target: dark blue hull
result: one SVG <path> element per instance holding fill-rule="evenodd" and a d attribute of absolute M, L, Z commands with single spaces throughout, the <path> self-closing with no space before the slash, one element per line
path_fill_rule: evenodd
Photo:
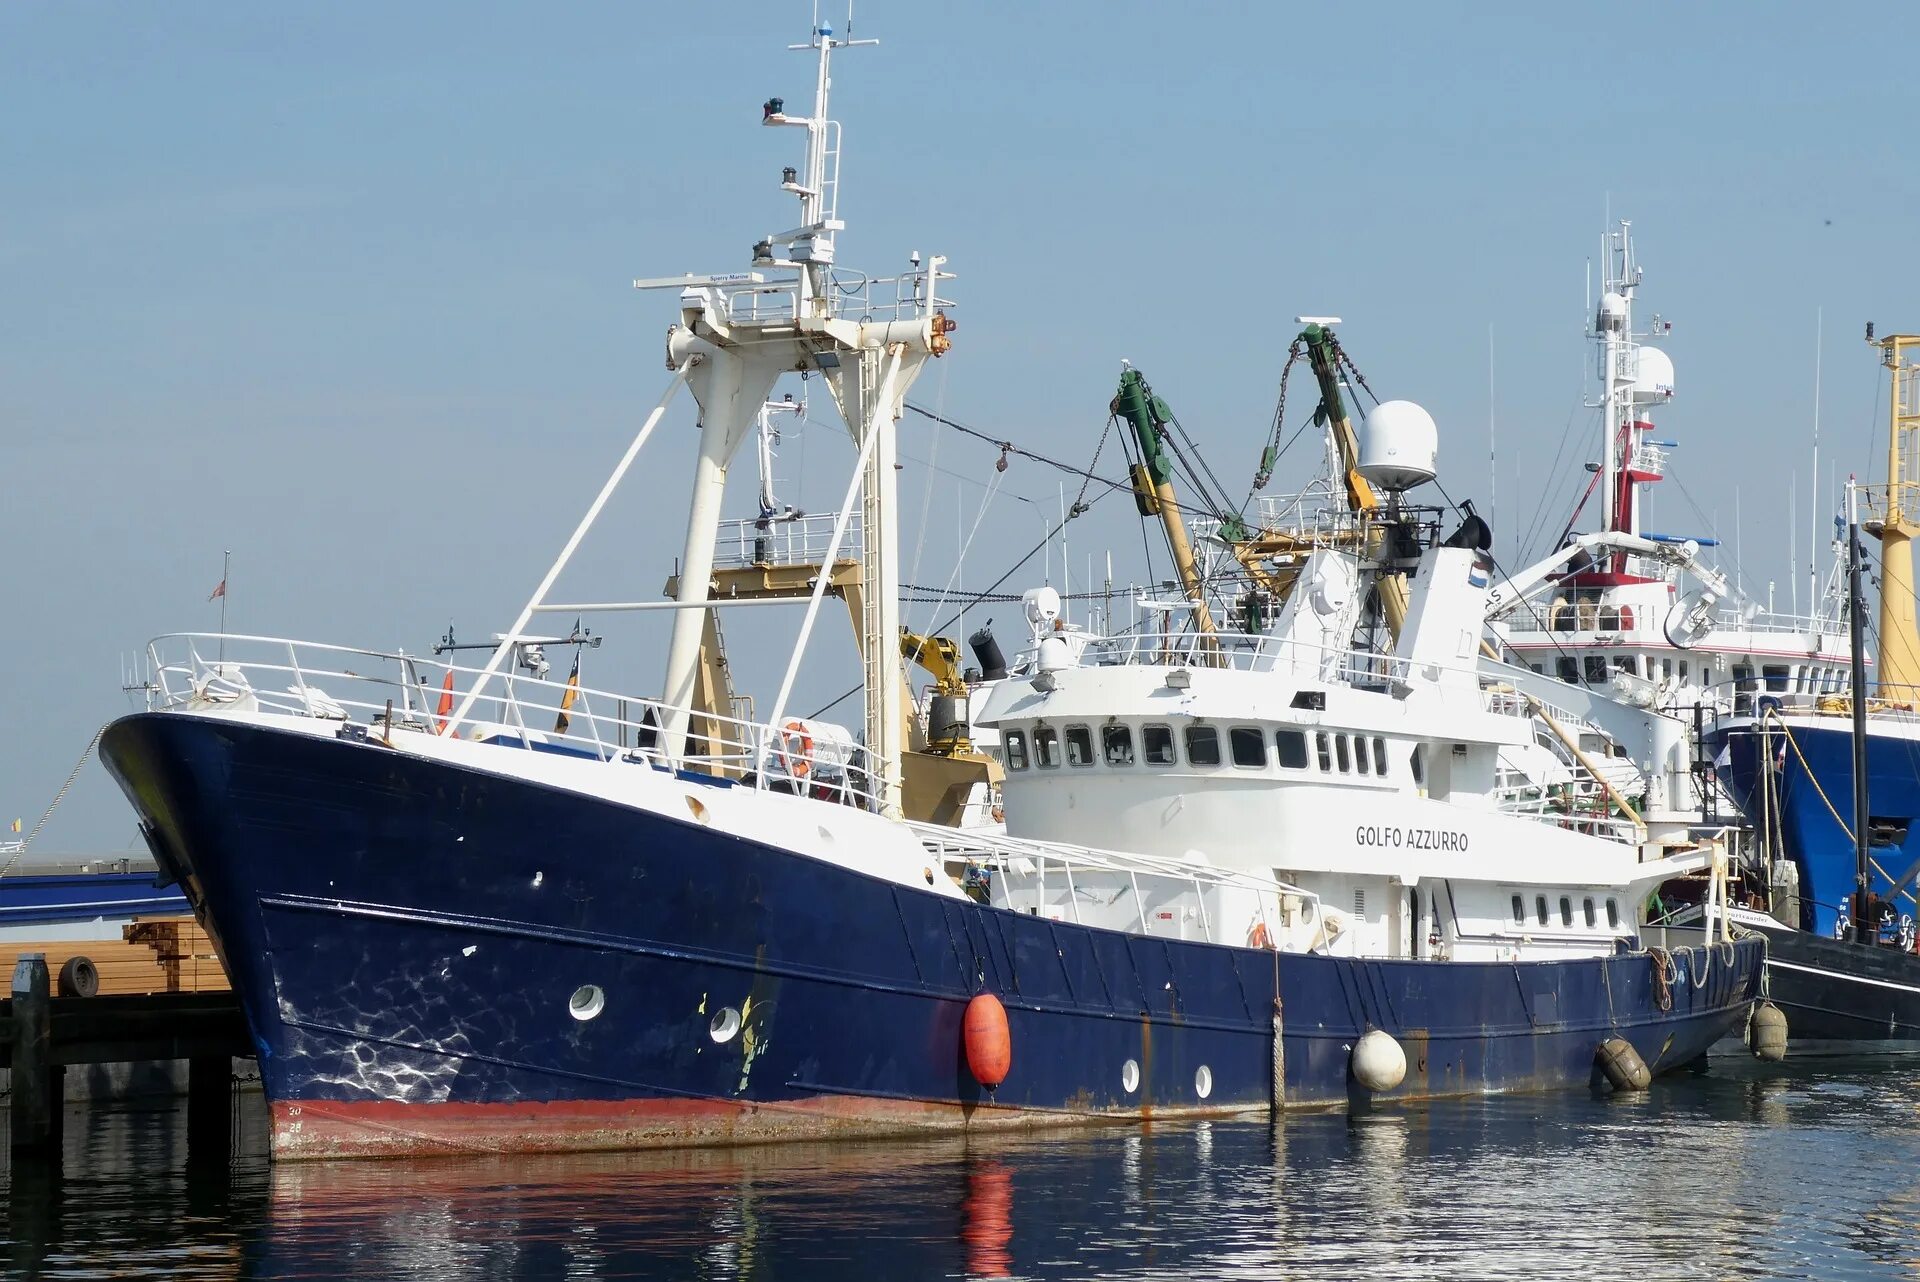
<path fill-rule="evenodd" d="M 421 759 L 383 747 L 176 714 L 143 714 L 118 721 L 103 737 L 101 755 L 140 813 L 158 857 L 175 867 L 222 954 L 252 1026 L 281 1156 L 620 1147 L 1259 1110 L 1272 1106 L 1275 995 L 1284 1000 L 1285 1104 L 1342 1105 L 1365 1092 L 1350 1080 L 1349 1048 L 1369 1025 L 1388 1030 L 1406 1047 L 1409 1074 L 1392 1099 L 1589 1085 L 1600 1040 L 1624 1036 L 1656 1072 L 1689 1062 L 1736 1025 L 1758 988 L 1759 941 L 1684 954 L 1666 976 L 1646 954 L 1529 964 L 1334 959 L 1146 937 L 1049 921 L 907 887 L 676 819 L 516 778 Z M 993 1092 L 969 1074 L 960 1029 L 968 999 L 985 990 L 1006 1005 L 1013 1069 Z M 588 984 L 604 993 L 604 1010 L 584 1022 L 569 1012 L 569 997 Z M 717 1042 L 711 1024 L 724 1007 L 740 1014 L 739 1033 Z"/>
<path fill-rule="evenodd" d="M 1830 727 L 1795 723 L 1790 744 L 1780 728 L 1770 726 L 1765 737 L 1773 757 L 1772 789 L 1762 789 L 1763 737 L 1749 725 L 1712 732 L 1705 741 L 1708 754 L 1723 761 L 1718 774 L 1751 824 L 1773 826 L 1782 852 L 1797 867 L 1801 899 L 1800 929 L 1830 938 L 1856 884 L 1856 850 L 1851 832 L 1854 789 L 1851 724 L 1846 717 L 1834 717 Z M 1892 880 L 1920 860 L 1920 740 L 1873 734 L 1866 739 L 1871 853 L 1870 883 L 1876 894 L 1890 894 Z"/>

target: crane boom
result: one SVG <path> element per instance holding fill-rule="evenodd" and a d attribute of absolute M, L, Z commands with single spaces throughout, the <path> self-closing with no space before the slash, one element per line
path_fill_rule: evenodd
<path fill-rule="evenodd" d="M 1332 330 L 1318 323 L 1309 323 L 1300 335 L 1320 392 L 1320 416 L 1330 429 L 1339 458 L 1350 509 L 1364 521 L 1384 514 L 1387 508 L 1369 481 L 1360 473 L 1358 440 L 1341 393 L 1337 356 L 1338 346 Z M 1409 590 L 1405 575 L 1382 573 L 1376 577 L 1376 589 L 1388 630 L 1398 638 L 1409 611 Z M 1372 520 L 1365 547 L 1366 557 L 1378 563 L 1387 551 L 1387 525 Z"/>
<path fill-rule="evenodd" d="M 1141 453 L 1141 462 L 1132 468 L 1132 481 L 1142 515 L 1160 515 L 1177 572 L 1193 608 L 1196 628 L 1204 637 L 1217 635 L 1182 512 L 1172 482 L 1172 473 L 1164 441 L 1164 426 L 1173 416 L 1163 400 L 1154 395 L 1139 372 L 1129 366 L 1123 370 L 1118 391 L 1110 407 L 1113 414 L 1125 419 L 1133 431 Z"/>

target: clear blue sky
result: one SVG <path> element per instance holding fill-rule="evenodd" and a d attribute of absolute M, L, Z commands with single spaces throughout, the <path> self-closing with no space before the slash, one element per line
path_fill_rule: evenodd
<path fill-rule="evenodd" d="M 776 182 L 797 135 L 756 127 L 762 99 L 810 95 L 802 5 L 114 5 L 19 2 L 0 9 L 0 593 L 9 659 L 0 683 L 0 820 L 38 817 L 97 726 L 126 707 L 119 667 L 152 633 L 214 627 L 222 549 L 233 549 L 233 629 L 422 650 L 452 621 L 469 637 L 505 626 L 660 388 L 670 297 L 632 293 L 633 276 L 741 268 L 750 242 L 792 220 Z M 1859 327 L 1920 327 L 1907 43 L 1861 17 L 1796 4 L 1688 5 L 892 5 L 866 0 L 855 33 L 885 41 L 841 60 L 835 108 L 846 127 L 841 261 L 885 273 L 916 249 L 950 255 L 961 322 L 956 351 L 921 380 L 915 399 L 1041 452 L 1084 461 L 1099 436 L 1121 357 L 1141 365 L 1236 490 L 1254 468 L 1296 313 L 1342 314 L 1344 341 L 1379 392 L 1424 402 L 1441 423 L 1446 488 L 1484 499 L 1488 486 L 1488 327 L 1492 326 L 1502 554 L 1589 453 L 1582 278 L 1609 209 L 1636 222 L 1650 308 L 1672 318 L 1680 397 L 1660 418 L 1687 489 L 1730 542 L 1736 533 L 1748 588 L 1786 578 L 1789 475 L 1807 527 L 1815 308 L 1826 315 L 1825 459 L 1865 471 L 1878 456 L 1877 376 Z M 683 402 L 567 582 L 607 595 L 657 592 L 678 547 L 694 433 Z M 902 443 L 916 581 L 942 583 L 992 472 L 993 450 L 908 418 Z M 1017 460 L 967 559 L 966 581 L 982 583 L 1037 539 L 1060 478 Z M 117 850 L 132 833 L 130 813 L 96 765 L 46 830 L 41 850 Z M 782 489 L 814 509 L 834 502 L 852 452 L 824 423 L 787 443 Z M 615 621 L 595 680 L 656 688 L 664 623 Z M 796 621 L 764 614 L 735 633 L 736 662 L 766 700 Z M 1140 537 L 1122 498 L 1075 525 L 1071 561 L 1111 543 L 1122 578 L 1137 572 Z M 857 670 L 835 629 L 804 689 L 837 693 Z M 1700 523 L 1671 484 L 1653 502 L 1657 525 L 1695 533 Z M 1547 474 L 1571 414 L 1574 466 Z M 750 464 L 731 511 L 752 510 Z"/>

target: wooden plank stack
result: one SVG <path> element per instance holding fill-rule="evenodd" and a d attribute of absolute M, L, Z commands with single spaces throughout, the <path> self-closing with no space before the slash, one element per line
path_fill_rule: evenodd
<path fill-rule="evenodd" d="M 192 917 L 139 918 L 123 928 L 123 939 L 26 942 L 0 945 L 0 974 L 11 975 L 20 953 L 44 952 L 56 995 L 59 973 L 69 958 L 82 955 L 93 962 L 98 972 L 100 995 L 213 992 L 230 991 L 230 984 L 206 934 Z"/>
<path fill-rule="evenodd" d="M 193 917 L 167 917 L 163 918 L 139 918 L 123 929 L 127 942 L 147 945 L 153 952 L 167 975 L 167 993 L 229 991 L 230 983 L 207 934 Z"/>

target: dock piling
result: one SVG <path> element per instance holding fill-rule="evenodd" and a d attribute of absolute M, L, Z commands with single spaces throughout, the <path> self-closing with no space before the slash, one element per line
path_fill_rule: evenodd
<path fill-rule="evenodd" d="M 231 1152 L 233 1093 L 232 1057 L 199 1055 L 189 1059 L 187 1105 L 188 1161 L 196 1166 L 225 1164 Z"/>
<path fill-rule="evenodd" d="M 11 1041 L 11 1148 L 16 1155 L 59 1157 L 62 1139 L 64 1067 L 55 1062 L 52 1041 L 50 980 L 44 953 L 29 953 L 19 956 L 12 976 L 11 999 L 13 1026 Z"/>

